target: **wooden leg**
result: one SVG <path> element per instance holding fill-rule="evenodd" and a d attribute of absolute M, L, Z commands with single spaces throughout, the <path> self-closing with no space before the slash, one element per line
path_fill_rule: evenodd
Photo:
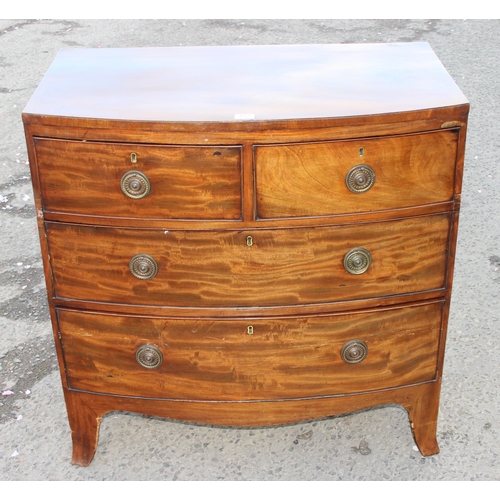
<path fill-rule="evenodd" d="M 431 456 L 440 452 L 436 436 L 438 411 L 439 409 L 439 401 L 440 385 L 437 381 L 436 383 L 426 385 L 424 390 L 419 398 L 410 403 L 404 405 L 408 412 L 414 438 L 417 445 L 420 451 L 423 456 Z"/>
<path fill-rule="evenodd" d="M 86 404 L 83 397 L 78 394 L 72 394 L 67 396 L 68 408 L 68 416 L 72 434 L 73 450 L 71 463 L 75 465 L 84 466 L 88 466 L 94 457 L 98 441 L 98 437 L 100 422 L 103 417 Z"/>

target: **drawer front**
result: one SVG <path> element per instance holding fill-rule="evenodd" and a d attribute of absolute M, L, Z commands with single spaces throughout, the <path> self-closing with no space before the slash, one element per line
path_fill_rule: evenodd
<path fill-rule="evenodd" d="M 241 219 L 241 147 L 183 147 L 81 142 L 43 139 L 35 139 L 35 146 L 42 193 L 44 201 L 44 210 L 98 216 L 173 219 Z"/>
<path fill-rule="evenodd" d="M 72 389 L 127 396 L 204 400 L 254 400 L 319 396 L 369 391 L 428 381 L 435 377 L 442 313 L 442 302 L 430 304 L 330 316 L 289 318 L 266 320 L 183 320 L 98 314 L 59 310 L 58 315 L 68 382 Z M 343 347 L 353 340 L 364 342 L 367 356 L 358 363 L 347 363 L 342 356 Z M 144 368 L 137 360 L 137 352 L 143 349 L 158 350 L 145 361 L 162 364 L 155 368 Z"/>
<path fill-rule="evenodd" d="M 454 193 L 454 180 L 458 133 L 454 129 L 415 135 L 332 142 L 255 147 L 257 216 L 264 219 L 285 217 L 318 216 L 375 211 L 437 203 L 451 200 Z M 356 191 L 351 191 L 347 186 L 349 179 Z M 371 174 L 364 166 L 370 167 L 374 177 L 370 180 Z"/>
<path fill-rule="evenodd" d="M 245 231 L 182 231 L 136 230 L 48 223 L 46 224 L 56 297 L 129 304 L 202 307 L 275 306 L 311 304 L 403 294 L 444 288 L 450 219 L 449 213 L 401 220 L 343 226 Z M 363 253 L 356 255 L 359 248 L 370 253 L 371 263 L 364 273 L 352 274 L 346 270 L 345 258 L 364 262 Z"/>

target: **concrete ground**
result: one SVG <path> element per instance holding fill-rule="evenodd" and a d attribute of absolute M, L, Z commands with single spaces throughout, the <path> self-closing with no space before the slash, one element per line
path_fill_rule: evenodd
<path fill-rule="evenodd" d="M 378 480 L 484 480 L 500 480 L 500 391 L 499 293 L 500 289 L 500 123 L 500 20 L 324 20 L 0 20 L 0 390 L 14 393 L 0 397 L 0 480 Z M 70 435 L 50 329 L 21 112 L 60 48 L 206 45 L 346 43 L 428 41 L 471 103 L 456 271 L 438 429 L 439 455 L 423 459 L 414 445 L 406 412 L 400 407 L 386 407 L 318 421 L 269 428 L 241 429 L 196 425 L 123 413 L 110 414 L 103 419 L 97 453 L 88 469 L 71 465 Z"/>

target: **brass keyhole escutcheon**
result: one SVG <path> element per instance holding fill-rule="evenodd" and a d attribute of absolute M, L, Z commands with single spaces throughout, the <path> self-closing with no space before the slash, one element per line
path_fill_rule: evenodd
<path fill-rule="evenodd" d="M 251 326 L 247 326 L 247 334 L 249 335 L 253 335 L 254 331 L 254 327 L 250 325 Z"/>
<path fill-rule="evenodd" d="M 155 277 L 158 271 L 159 267 L 154 258 L 146 254 L 138 254 L 131 259 L 129 264 L 129 268 L 131 273 L 135 277 L 142 280 L 147 280 L 151 279 Z"/>
<path fill-rule="evenodd" d="M 249 247 L 253 246 L 253 240 L 252 236 L 247 236 L 246 241 L 247 246 L 249 246 Z"/>
<path fill-rule="evenodd" d="M 368 348 L 366 343 L 361 340 L 351 340 L 344 344 L 341 351 L 341 356 L 344 362 L 350 364 L 354 364 L 359 363 L 365 359 L 368 353 Z"/>
<path fill-rule="evenodd" d="M 347 272 L 355 275 L 362 274 L 367 271 L 370 266 L 372 262 L 372 257 L 369 251 L 364 248 L 352 248 L 344 257 L 344 267 Z"/>
<path fill-rule="evenodd" d="M 346 176 L 346 184 L 349 190 L 354 193 L 362 193 L 367 191 L 374 185 L 375 181 L 375 174 L 373 170 L 370 166 L 364 164 L 360 164 L 355 166 L 350 169 Z"/>
<path fill-rule="evenodd" d="M 149 180 L 147 176 L 143 173 L 139 171 L 133 170 L 124 174 L 121 180 L 121 189 L 124 194 L 130 198 L 135 199 L 141 199 L 147 196 L 151 189 L 151 185 Z"/>
<path fill-rule="evenodd" d="M 131 163 L 137 163 L 137 154 L 135 153 L 131 153 L 130 156 Z"/>
<path fill-rule="evenodd" d="M 136 359 L 139 364 L 143 367 L 149 369 L 156 369 L 161 365 L 163 361 L 163 357 L 161 351 L 156 346 L 152 345 L 143 345 L 138 348 L 136 352 Z"/>

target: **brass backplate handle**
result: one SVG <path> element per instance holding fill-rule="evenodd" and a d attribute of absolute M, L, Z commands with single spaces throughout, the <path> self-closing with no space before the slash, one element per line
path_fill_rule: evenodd
<path fill-rule="evenodd" d="M 139 364 L 143 367 L 149 369 L 156 369 L 161 365 L 163 361 L 163 357 L 161 352 L 157 346 L 147 344 L 139 347 L 136 352 L 136 359 Z"/>
<path fill-rule="evenodd" d="M 131 259 L 129 263 L 129 269 L 133 276 L 139 279 L 144 280 L 148 280 L 154 278 L 158 272 L 159 268 L 157 263 L 154 258 L 146 254 L 138 254 Z"/>
<path fill-rule="evenodd" d="M 149 180 L 147 176 L 143 173 L 136 170 L 132 170 L 125 173 L 122 178 L 120 183 L 122 192 L 130 198 L 135 199 L 141 199 L 147 196 L 151 189 L 151 185 Z"/>
<path fill-rule="evenodd" d="M 351 340 L 345 343 L 341 351 L 341 356 L 344 362 L 350 364 L 354 364 L 359 363 L 365 359 L 368 353 L 368 347 L 366 343 L 361 340 Z"/>
<path fill-rule="evenodd" d="M 362 274 L 367 271 L 370 266 L 372 262 L 372 257 L 369 251 L 364 248 L 352 248 L 344 257 L 344 268 L 348 273 L 357 275 Z"/>
<path fill-rule="evenodd" d="M 349 190 L 354 193 L 362 193 L 368 191 L 374 185 L 375 181 L 375 174 L 372 168 L 365 164 L 360 164 L 355 166 L 350 169 L 346 176 L 346 184 Z"/>

